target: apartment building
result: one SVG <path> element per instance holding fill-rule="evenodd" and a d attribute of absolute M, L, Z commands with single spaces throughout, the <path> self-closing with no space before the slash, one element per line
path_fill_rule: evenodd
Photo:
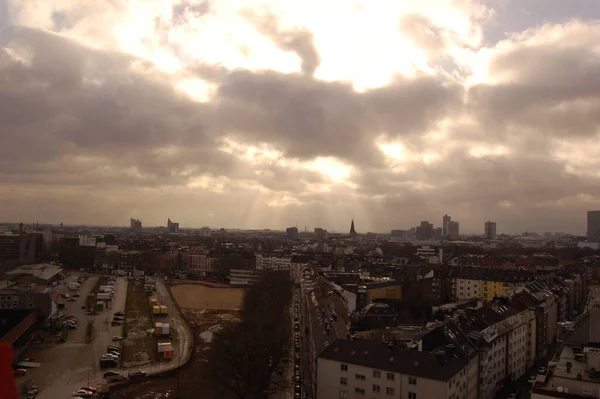
<path fill-rule="evenodd" d="M 524 289 L 539 300 L 543 302 L 543 306 L 547 309 L 547 330 L 546 343 L 549 345 L 555 341 L 557 337 L 558 327 L 558 302 L 556 297 L 553 292 L 548 289 L 542 282 L 535 281 L 525 285 Z"/>
<path fill-rule="evenodd" d="M 479 298 L 490 301 L 497 297 L 509 296 L 519 287 L 534 279 L 535 277 L 535 272 L 527 270 L 501 269 L 480 267 L 460 266 L 451 267 L 450 276 L 452 283 L 452 292 L 453 300 L 457 300 Z"/>
<path fill-rule="evenodd" d="M 291 256 L 281 255 L 278 256 L 274 255 L 264 255 L 258 252 L 255 256 L 256 262 L 256 270 L 290 270 L 291 264 Z"/>
<path fill-rule="evenodd" d="M 193 248 L 185 253 L 185 264 L 187 269 L 195 273 L 200 275 L 204 275 L 208 272 L 216 271 L 217 265 L 217 257 L 211 257 L 204 249 L 198 248 Z"/>
<path fill-rule="evenodd" d="M 500 300 L 479 308 L 471 308 L 457 318 L 457 323 L 461 330 L 478 346 L 480 359 L 479 380 L 479 390 L 478 397 L 482 399 L 489 399 L 494 398 L 500 388 L 505 384 L 516 380 L 521 377 L 534 362 L 536 346 L 535 337 L 535 315 L 533 310 L 528 309 L 521 311 L 508 306 Z"/>
<path fill-rule="evenodd" d="M 317 358 L 317 399 L 342 399 L 371 397 L 421 399 L 436 398 L 463 399 L 475 399 L 469 396 L 469 382 L 475 381 L 469 375 L 469 359 L 462 356 L 456 348 L 447 347 L 434 353 L 414 350 L 379 342 L 338 339 L 328 346 Z"/>

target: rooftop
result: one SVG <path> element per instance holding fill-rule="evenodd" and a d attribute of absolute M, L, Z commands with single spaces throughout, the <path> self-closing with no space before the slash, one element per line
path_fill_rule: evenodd
<path fill-rule="evenodd" d="M 6 272 L 6 274 L 9 279 L 13 276 L 20 275 L 29 275 L 45 281 L 47 281 L 59 274 L 63 270 L 60 266 L 49 264 L 36 264 L 32 265 L 26 265 L 18 267 L 10 271 Z"/>
<path fill-rule="evenodd" d="M 359 340 L 351 340 L 337 339 L 320 354 L 319 358 L 344 363 L 351 364 L 418 377 L 441 381 L 448 381 L 464 368 L 467 363 L 466 359 L 455 354 L 439 351 L 435 353 L 412 350 L 395 346 L 389 346 L 385 344 Z"/>

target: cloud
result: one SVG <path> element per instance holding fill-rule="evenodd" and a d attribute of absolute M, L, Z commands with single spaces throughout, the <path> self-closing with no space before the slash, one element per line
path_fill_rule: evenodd
<path fill-rule="evenodd" d="M 315 46 L 312 32 L 304 28 L 296 28 L 288 31 L 282 30 L 275 15 L 268 13 L 264 15 L 258 15 L 250 10 L 243 10 L 243 15 L 254 22 L 261 33 L 273 40 L 280 49 L 296 53 L 301 60 L 301 68 L 303 73 L 308 76 L 313 76 L 321 61 L 320 57 Z"/>
<path fill-rule="evenodd" d="M 162 223 L 167 216 L 186 225 L 280 228 L 295 224 L 344 230 L 353 216 L 360 231 L 406 228 L 428 219 L 438 226 L 441 216 L 449 212 L 465 232 L 482 232 L 483 220 L 497 219 L 500 231 L 517 232 L 531 229 L 583 232 L 582 215 L 600 199 L 597 151 L 600 103 L 600 29 L 594 21 L 564 21 L 507 33 L 500 42 L 485 39 L 486 24 L 495 22 L 495 9 L 469 1 L 446 1 L 401 7 L 400 3 L 348 3 L 335 10 L 311 1 L 299 8 L 292 2 L 209 2 L 175 1 L 169 3 L 58 1 L 10 1 L 10 28 L 0 33 L 0 219 L 17 220 L 29 218 L 69 223 L 123 224 L 133 214 L 149 225 Z"/>

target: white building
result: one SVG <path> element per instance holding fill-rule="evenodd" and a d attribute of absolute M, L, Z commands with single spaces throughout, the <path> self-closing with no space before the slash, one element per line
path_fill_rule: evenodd
<path fill-rule="evenodd" d="M 230 272 L 230 284 L 232 285 L 247 286 L 252 284 L 259 280 L 261 272 L 256 270 L 238 269 L 231 269 Z"/>
<path fill-rule="evenodd" d="M 79 246 L 89 246 L 94 247 L 97 245 L 97 241 L 95 237 L 80 235 L 79 236 Z"/>
<path fill-rule="evenodd" d="M 443 262 L 443 250 L 442 248 L 430 245 L 419 245 L 416 250 L 416 255 L 432 264 L 439 264 Z"/>
<path fill-rule="evenodd" d="M 255 253 L 256 265 L 256 270 L 290 270 L 291 264 L 291 256 L 265 256 L 260 253 Z"/>
<path fill-rule="evenodd" d="M 338 339 L 329 345 L 317 358 L 317 399 L 330 399 L 371 398 L 375 397 L 419 399 L 440 398 L 454 399 L 458 398 L 475 399 L 476 395 L 469 397 L 468 392 L 476 393 L 476 388 L 469 387 L 469 383 L 476 384 L 477 378 L 469 375 L 470 370 L 476 373 L 477 367 L 469 367 L 469 361 L 461 357 L 446 356 L 443 351 L 432 353 L 391 346 L 378 342 Z"/>

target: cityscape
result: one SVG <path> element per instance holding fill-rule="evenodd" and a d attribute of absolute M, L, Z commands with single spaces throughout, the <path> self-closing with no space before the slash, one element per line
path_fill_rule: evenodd
<path fill-rule="evenodd" d="M 67 397 L 70 392 L 120 398 L 144 398 L 173 394 L 177 397 L 220 397 L 219 389 L 233 390 L 213 364 L 222 364 L 228 370 L 237 360 L 214 360 L 233 355 L 230 347 L 222 354 L 218 338 L 237 325 L 246 323 L 246 308 L 253 295 L 262 295 L 277 286 L 280 310 L 272 321 L 283 334 L 267 336 L 274 352 L 256 352 L 252 369 L 266 368 L 263 388 L 227 373 L 227 382 L 238 378 L 245 388 L 264 390 L 274 397 L 327 398 L 382 393 L 394 397 L 446 397 L 450 398 L 551 397 L 557 393 L 588 395 L 600 389 L 600 379 L 595 378 L 595 355 L 600 356 L 600 260 L 600 211 L 587 211 L 587 236 L 553 233 L 499 234 L 497 221 L 482 221 L 481 235 L 460 235 L 459 223 L 446 214 L 440 218 L 440 228 L 427 221 L 408 229 L 395 229 L 386 234 L 362 233 L 354 219 L 349 221 L 347 233 L 330 233 L 321 227 L 307 232 L 294 227 L 278 230 L 230 230 L 208 227 L 185 229 L 168 217 L 164 227 L 145 227 L 141 219 L 130 218 L 128 227 L 99 227 L 6 223 L 0 226 L 0 306 L 3 323 L 1 342 L 13 345 L 15 366 L 27 377 L 15 377 L 17 390 L 43 398 Z M 82 356 L 78 345 L 90 346 L 89 356 Z M 259 363 L 265 353 L 279 362 Z M 267 322 L 258 313 L 252 321 L 253 325 Z"/>
<path fill-rule="evenodd" d="M 305 0 L 0 0 L 0 399 L 600 399 L 600 92 L 600 0 Z"/>

